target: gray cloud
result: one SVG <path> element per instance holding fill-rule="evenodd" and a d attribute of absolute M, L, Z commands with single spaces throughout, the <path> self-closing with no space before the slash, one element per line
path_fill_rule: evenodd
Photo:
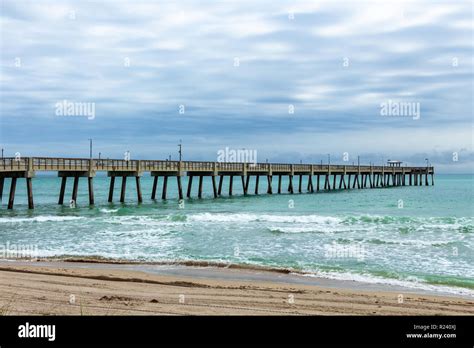
<path fill-rule="evenodd" d="M 189 155 L 212 159 L 219 146 L 244 146 L 257 149 L 266 157 L 278 159 L 311 158 L 329 152 L 338 153 L 348 146 L 368 158 L 384 153 L 414 162 L 422 153 L 433 158 L 462 148 L 472 155 L 473 80 L 471 3 L 467 2 L 330 2 L 291 1 L 258 3 L 230 1 L 216 3 L 129 1 L 6 1 L 2 2 L 1 29 L 1 95 L 0 138 L 6 150 L 51 155 L 81 154 L 86 139 L 93 137 L 109 157 L 120 156 L 124 147 L 134 144 L 134 153 L 160 156 L 172 152 L 178 139 L 185 141 Z M 93 120 L 59 117 L 54 114 L 55 102 L 65 100 L 96 103 L 97 117 Z M 420 102 L 421 118 L 416 120 L 380 117 L 380 104 L 389 100 Z M 471 170 L 473 159 L 469 154 L 462 170 Z M 180 103 L 187 109 L 184 115 L 177 113 Z M 147 150 L 148 145 L 158 143 L 161 149 Z M 287 113 L 290 103 L 295 107 L 295 114 Z"/>

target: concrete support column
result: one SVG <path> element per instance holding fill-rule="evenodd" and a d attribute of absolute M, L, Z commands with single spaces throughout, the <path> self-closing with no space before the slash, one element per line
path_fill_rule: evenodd
<path fill-rule="evenodd" d="M 4 177 L 0 177 L 0 202 L 2 201 L 3 195 L 4 181 Z"/>
<path fill-rule="evenodd" d="M 112 202 L 113 201 L 114 185 L 115 181 L 115 177 L 113 176 L 111 176 L 110 179 L 110 184 L 109 191 L 108 202 Z"/>
<path fill-rule="evenodd" d="M 12 178 L 11 179 L 10 193 L 9 196 L 8 209 L 13 209 L 15 194 L 17 179 L 18 178 L 14 177 Z"/>
<path fill-rule="evenodd" d="M 230 175 L 229 182 L 229 196 L 232 196 L 233 192 L 233 175 Z"/>
<path fill-rule="evenodd" d="M 158 182 L 158 176 L 154 176 L 153 184 L 152 188 L 151 199 L 154 200 L 156 199 L 156 194 Z"/>
<path fill-rule="evenodd" d="M 213 175 L 211 176 L 212 182 L 213 192 L 214 198 L 217 198 L 218 197 L 216 184 L 216 180 L 215 175 Z"/>
<path fill-rule="evenodd" d="M 191 175 L 192 176 L 188 176 L 188 182 L 187 191 L 186 195 L 188 199 L 189 198 L 191 197 L 192 186 L 193 176 Z"/>
<path fill-rule="evenodd" d="M 201 175 L 199 176 L 198 189 L 198 198 L 202 198 L 202 192 L 203 176 Z"/>
<path fill-rule="evenodd" d="M 64 198 L 66 185 L 67 179 L 67 177 L 62 177 L 59 197 L 58 203 L 59 205 L 63 205 Z"/>
<path fill-rule="evenodd" d="M 79 178 L 77 175 L 75 178 L 74 176 L 73 189 L 72 196 L 72 200 L 74 203 L 75 205 L 77 202 L 77 196 L 78 190 Z"/>
<path fill-rule="evenodd" d="M 223 175 L 220 175 L 219 178 L 218 193 L 219 197 L 221 195 L 222 189 L 223 179 Z"/>
<path fill-rule="evenodd" d="M 293 186 L 293 175 L 289 175 L 289 182 L 288 193 L 289 191 L 292 195 L 294 193 Z"/>
<path fill-rule="evenodd" d="M 168 177 L 166 174 L 163 178 L 162 196 L 162 199 L 165 200 L 167 199 L 167 187 Z"/>
<path fill-rule="evenodd" d="M 28 208 L 30 209 L 34 209 L 33 195 L 32 184 L 32 178 L 28 177 L 29 178 L 26 178 L 27 189 L 28 203 Z"/>
<path fill-rule="evenodd" d="M 127 176 L 122 176 L 121 194 L 120 198 L 120 202 L 123 203 L 125 202 L 126 188 L 126 186 Z"/>
<path fill-rule="evenodd" d="M 272 175 L 267 175 L 268 188 L 267 189 L 267 194 L 271 194 L 273 193 L 272 190 Z"/>
<path fill-rule="evenodd" d="M 134 178 L 136 179 L 136 183 L 137 197 L 138 203 L 142 203 L 142 194 L 141 189 L 140 178 L 141 177 L 137 176 Z M 178 178 L 180 178 L 179 175 Z M 182 199 L 182 197 L 179 198 Z M 182 196 L 182 191 L 181 194 Z"/>
<path fill-rule="evenodd" d="M 88 177 L 88 187 L 89 199 L 89 203 L 90 205 L 94 205 L 94 198 L 93 181 L 93 177 Z"/>

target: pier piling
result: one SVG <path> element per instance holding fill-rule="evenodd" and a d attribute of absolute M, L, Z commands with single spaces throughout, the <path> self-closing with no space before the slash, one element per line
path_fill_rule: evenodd
<path fill-rule="evenodd" d="M 218 193 L 219 196 L 221 196 L 223 181 L 223 175 L 220 175 L 219 178 Z"/>
<path fill-rule="evenodd" d="M 17 179 L 16 177 L 12 177 L 11 180 L 10 192 L 9 197 L 8 205 L 8 209 L 13 209 L 15 194 Z"/>
<path fill-rule="evenodd" d="M 108 201 L 110 204 L 113 200 L 114 187 L 115 181 L 115 176 L 111 176 L 110 179 L 110 185 L 109 190 Z"/>
<path fill-rule="evenodd" d="M 73 185 L 73 189 L 71 198 L 74 204 L 78 203 L 77 202 L 77 197 L 79 181 L 79 177 L 75 175 Z"/>
<path fill-rule="evenodd" d="M 67 181 L 67 177 L 62 177 L 61 180 L 61 184 L 59 197 L 58 202 L 59 205 L 63 205 L 65 192 L 66 185 Z"/>
<path fill-rule="evenodd" d="M 245 183 L 245 179 L 243 175 L 239 176 L 241 177 L 242 188 L 244 196 L 245 195 L 247 195 L 247 188 Z"/>
<path fill-rule="evenodd" d="M 233 175 L 230 175 L 229 180 L 229 196 L 232 196 L 233 186 Z"/>
<path fill-rule="evenodd" d="M 198 198 L 202 198 L 202 192 L 203 176 L 201 175 L 199 176 L 198 187 Z"/>
<path fill-rule="evenodd" d="M 273 193 L 272 188 L 272 175 L 267 175 L 268 186 L 267 190 L 267 194 L 271 194 Z"/>
<path fill-rule="evenodd" d="M 31 178 L 26 178 L 27 189 L 28 203 L 28 207 L 29 209 L 33 209 L 34 207 L 33 197 L 32 180 Z"/>
<path fill-rule="evenodd" d="M 126 190 L 126 186 L 127 176 L 122 176 L 121 194 L 120 198 L 120 202 L 123 203 L 125 202 Z"/>
<path fill-rule="evenodd" d="M 137 176 L 134 178 L 136 179 L 136 183 L 137 197 L 138 203 L 142 203 L 142 194 L 141 189 L 140 178 L 141 177 Z"/>
<path fill-rule="evenodd" d="M 162 195 L 162 199 L 165 200 L 166 200 L 167 194 L 167 188 L 168 176 L 165 175 L 163 179 Z"/>
<path fill-rule="evenodd" d="M 216 184 L 216 180 L 215 175 L 213 175 L 211 176 L 212 180 L 212 185 L 214 198 L 217 198 L 218 197 Z"/>
<path fill-rule="evenodd" d="M 154 176 L 153 181 L 152 191 L 151 195 L 151 199 L 154 200 L 156 199 L 156 194 L 158 182 L 158 176 Z M 190 188 L 188 183 L 188 198 L 189 196 L 189 192 Z M 190 181 L 192 181 L 192 177 L 190 177 Z"/>
<path fill-rule="evenodd" d="M 90 205 L 94 205 L 94 199 L 93 182 L 93 177 L 88 177 L 88 187 L 89 199 L 89 203 Z"/>

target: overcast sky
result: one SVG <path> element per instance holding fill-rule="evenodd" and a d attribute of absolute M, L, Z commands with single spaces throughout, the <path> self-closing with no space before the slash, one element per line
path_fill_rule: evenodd
<path fill-rule="evenodd" d="M 348 153 L 349 161 L 380 162 L 389 158 L 424 165 L 427 157 L 442 172 L 472 172 L 474 164 L 473 143 L 473 14 L 471 1 L 412 1 L 342 2 L 326 1 L 245 1 L 72 1 L 47 1 L 1 0 L 1 97 L 0 144 L 8 157 L 19 151 L 24 156 L 89 156 L 89 138 L 94 138 L 94 156 L 122 158 L 124 151 L 130 150 L 132 158 L 177 158 L 177 143 L 182 139 L 184 160 L 216 160 L 218 149 L 256 149 L 259 161 L 318 162 L 330 153 L 332 162 L 342 162 L 344 152 Z M 420 117 L 381 116 L 381 105 L 390 101 L 420 106 Z M 89 103 L 95 107 L 94 117 L 57 115 L 57 103 L 65 100 L 72 103 Z M 458 161 L 453 161 L 453 152 L 458 154 Z"/>

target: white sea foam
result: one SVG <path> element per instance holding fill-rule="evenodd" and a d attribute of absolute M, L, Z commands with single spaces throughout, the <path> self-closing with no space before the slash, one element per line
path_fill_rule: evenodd
<path fill-rule="evenodd" d="M 277 215 L 263 214 L 241 213 L 234 214 L 218 213 L 200 213 L 188 216 L 188 221 L 209 222 L 238 222 L 242 223 L 251 222 L 265 222 L 288 223 L 306 223 L 329 224 L 337 224 L 342 221 L 340 218 L 317 215 Z"/>
<path fill-rule="evenodd" d="M 104 208 L 100 209 L 100 212 L 105 213 L 113 213 L 118 212 L 119 209 L 118 208 L 116 209 L 109 209 Z"/>
<path fill-rule="evenodd" d="M 33 222 L 51 222 L 49 221 L 57 222 L 64 221 L 77 220 L 84 219 L 84 217 L 70 216 L 38 216 L 34 217 L 22 218 L 12 217 L 8 217 L 0 218 L 0 223 L 12 223 Z"/>
<path fill-rule="evenodd" d="M 319 277 L 338 280 L 353 281 L 371 284 L 377 284 L 397 286 L 413 289 L 417 289 L 432 292 L 439 292 L 460 295 L 474 297 L 474 290 L 459 287 L 455 287 L 443 285 L 437 285 L 429 284 L 418 278 L 414 277 L 404 280 L 389 278 L 383 278 L 368 274 L 361 274 L 345 272 L 335 272 L 319 271 L 321 272 L 304 274 L 303 276 L 310 277 Z"/>
<path fill-rule="evenodd" d="M 333 232 L 337 229 L 336 228 L 332 228 L 329 226 L 324 226 L 324 225 L 320 227 L 318 226 L 296 227 L 271 226 L 267 228 L 272 232 L 283 233 L 328 233 Z"/>
<path fill-rule="evenodd" d="M 111 224 L 123 225 L 130 226 L 146 226 L 150 227 L 159 226 L 173 226 L 182 225 L 182 221 L 173 221 L 173 215 L 168 215 L 166 216 L 153 217 L 151 216 L 113 216 L 105 218 L 101 218 L 101 221 Z"/>

